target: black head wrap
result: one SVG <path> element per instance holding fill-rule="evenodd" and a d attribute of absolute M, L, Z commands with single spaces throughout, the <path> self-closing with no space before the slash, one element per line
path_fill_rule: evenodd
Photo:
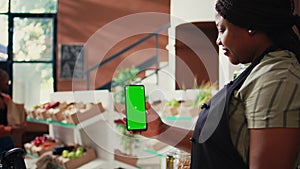
<path fill-rule="evenodd" d="M 296 26 L 299 33 L 300 27 L 300 19 L 298 15 L 294 15 L 294 0 L 217 0 L 216 7 L 215 5 L 216 10 L 223 18 L 227 20 L 231 23 L 238 26 L 243 28 L 248 29 L 258 30 L 266 33 L 273 41 L 277 45 L 282 48 L 290 50 L 294 52 L 297 56 L 300 63 L 300 42 L 298 37 L 292 28 L 294 26 Z"/>
<path fill-rule="evenodd" d="M 282 29 L 291 27 L 294 23 L 293 16 L 293 5 L 290 0 L 218 0 L 216 5 L 216 9 L 218 13 L 230 22 L 238 26 L 249 29 L 256 29 L 260 30 L 273 29 Z"/>

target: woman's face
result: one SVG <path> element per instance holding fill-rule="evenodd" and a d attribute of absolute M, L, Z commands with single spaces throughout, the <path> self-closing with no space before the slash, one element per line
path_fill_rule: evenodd
<path fill-rule="evenodd" d="M 232 64 L 247 63 L 251 62 L 253 59 L 253 39 L 252 41 L 251 36 L 248 31 L 248 30 L 241 28 L 232 24 L 222 17 L 221 15 L 217 14 L 216 17 L 216 24 L 218 31 L 218 37 L 216 41 L 217 45 L 221 45 L 224 53 L 224 55 L 228 56 L 230 61 Z"/>

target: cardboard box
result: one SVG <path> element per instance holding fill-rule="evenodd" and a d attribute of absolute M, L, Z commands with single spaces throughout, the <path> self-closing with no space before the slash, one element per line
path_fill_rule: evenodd
<path fill-rule="evenodd" d="M 56 165 L 64 169 L 74 169 L 95 159 L 96 159 L 96 155 L 94 150 L 90 148 L 86 148 L 86 152 L 85 153 L 82 157 L 71 159 L 60 156 L 55 159 L 55 165 Z"/>
<path fill-rule="evenodd" d="M 114 152 L 114 159 L 121 162 L 134 166 L 138 165 L 137 164 L 138 158 L 135 156 L 130 156 L 124 153 L 117 149 Z"/>
<path fill-rule="evenodd" d="M 106 110 L 103 107 L 101 101 L 100 103 L 94 104 L 89 105 L 89 107 L 85 109 L 77 109 L 75 108 L 72 110 L 65 111 L 64 114 L 66 122 L 72 124 L 78 124 L 82 121 L 84 121 L 93 117 L 99 114 L 104 112 Z M 86 106 L 88 106 L 87 104 Z"/>
<path fill-rule="evenodd" d="M 49 109 L 48 112 L 51 120 L 56 121 L 63 121 L 64 120 L 63 111 L 64 110 L 56 109 Z"/>
<path fill-rule="evenodd" d="M 32 155 L 33 155 L 37 157 L 41 156 L 42 154 L 46 152 L 47 152 L 52 150 L 46 149 L 42 149 L 42 147 L 40 146 L 33 146 L 31 147 Z"/>
<path fill-rule="evenodd" d="M 166 116 L 175 116 L 179 115 L 180 111 L 180 107 L 175 107 L 171 106 L 173 107 L 168 107 L 164 110 L 163 115 Z"/>
<path fill-rule="evenodd" d="M 48 113 L 51 120 L 56 121 L 62 121 L 64 120 L 64 116 L 63 113 L 67 107 L 71 104 L 67 104 L 66 102 L 62 102 L 64 103 L 60 103 L 58 107 L 49 109 L 47 112 Z"/>
<path fill-rule="evenodd" d="M 33 109 L 31 110 L 25 110 L 26 113 L 28 117 L 32 118 L 36 118 L 35 110 Z"/>
<path fill-rule="evenodd" d="M 49 118 L 49 114 L 48 114 L 46 109 L 41 108 L 37 108 L 36 110 L 35 108 L 34 114 L 35 112 L 36 119 L 38 119 L 45 120 Z"/>
<path fill-rule="evenodd" d="M 46 142 L 39 146 L 32 146 L 31 149 L 32 155 L 39 157 L 46 152 L 51 151 L 53 151 L 54 147 L 62 144 L 60 143 L 62 142 L 47 142 L 49 141 Z"/>
<path fill-rule="evenodd" d="M 25 149 L 27 153 L 32 154 L 32 153 L 31 149 L 34 145 L 30 143 L 25 143 L 24 145 L 24 149 Z"/>

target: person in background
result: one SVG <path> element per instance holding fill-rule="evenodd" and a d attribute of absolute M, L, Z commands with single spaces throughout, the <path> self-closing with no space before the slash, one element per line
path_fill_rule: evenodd
<path fill-rule="evenodd" d="M 0 153 L 11 149 L 15 147 L 11 136 L 11 127 L 9 126 L 8 125 L 7 115 L 8 111 L 8 105 L 12 100 L 10 96 L 3 91 L 5 91 L 9 88 L 10 82 L 9 76 L 5 70 L 0 69 L 0 92 L 1 90 L 0 99 Z"/>
<path fill-rule="evenodd" d="M 240 75 L 217 93 L 208 103 L 203 106 L 193 131 L 172 126 L 164 122 L 151 106 L 147 105 L 147 113 L 148 127 L 147 131 L 136 131 L 131 133 L 159 140 L 173 146 L 191 153 L 191 169 L 295 169 L 299 164 L 300 134 L 300 42 L 297 34 L 300 30 L 300 17 L 294 14 L 294 0 L 217 0 L 215 5 L 216 13 L 216 25 L 219 33 L 216 41 L 232 64 L 251 64 Z"/>

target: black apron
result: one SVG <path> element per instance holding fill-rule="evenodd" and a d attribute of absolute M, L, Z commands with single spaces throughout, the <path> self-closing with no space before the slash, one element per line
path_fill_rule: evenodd
<path fill-rule="evenodd" d="M 194 131 L 194 135 L 191 139 L 192 143 L 191 162 L 191 169 L 249 169 L 248 164 L 245 163 L 232 142 L 230 133 L 228 116 L 229 106 L 229 101 L 232 94 L 234 90 L 239 88 L 245 80 L 252 70 L 261 60 L 266 54 L 275 49 L 275 47 L 270 47 L 233 81 L 228 84 L 221 90 L 216 94 L 214 95 L 210 101 L 202 106 L 202 110 L 197 121 Z"/>

